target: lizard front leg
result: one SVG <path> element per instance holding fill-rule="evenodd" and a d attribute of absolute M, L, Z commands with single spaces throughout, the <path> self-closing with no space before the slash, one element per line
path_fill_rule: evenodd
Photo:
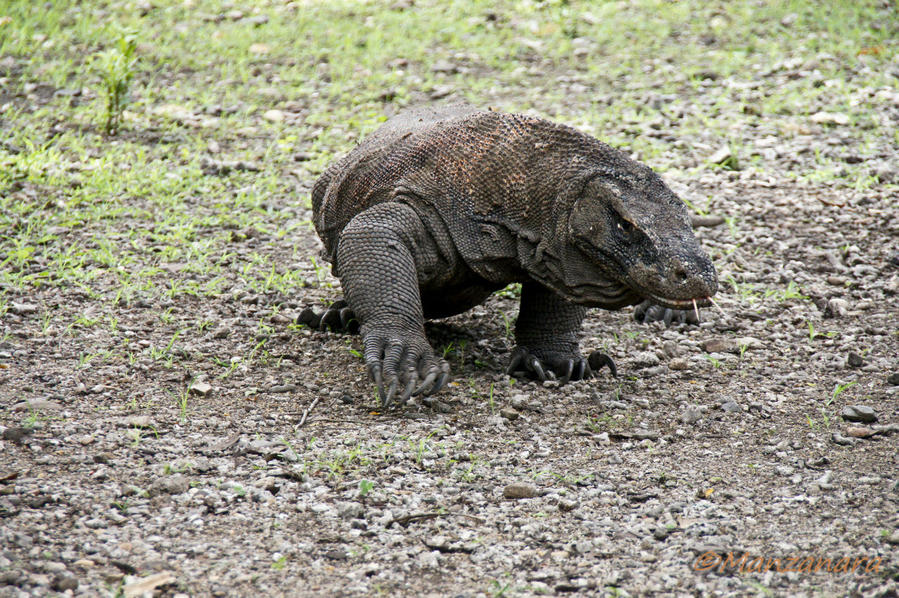
<path fill-rule="evenodd" d="M 552 291 L 533 281 L 523 282 L 519 314 L 516 325 L 516 343 L 507 372 L 511 375 L 521 370 L 541 380 L 556 378 L 562 383 L 591 377 L 594 370 L 607 364 L 615 374 L 615 366 L 610 358 L 599 353 L 592 354 L 588 360 L 581 355 L 577 336 L 586 313 L 586 308 L 568 301 Z"/>
<path fill-rule="evenodd" d="M 422 267 L 436 251 L 427 239 L 425 227 L 414 210 L 400 203 L 387 203 L 374 206 L 354 217 L 341 233 L 337 247 L 336 271 L 342 285 L 348 305 L 361 323 L 365 360 L 369 374 L 377 385 L 382 403 L 387 408 L 397 395 L 403 404 L 414 394 L 431 394 L 440 390 L 448 378 L 449 367 L 446 361 L 436 358 L 424 332 L 424 320 L 419 285 L 426 281 L 428 268 Z"/>

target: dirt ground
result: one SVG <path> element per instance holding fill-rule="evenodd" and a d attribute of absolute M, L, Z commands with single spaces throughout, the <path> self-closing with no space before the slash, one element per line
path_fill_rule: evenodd
<path fill-rule="evenodd" d="M 722 313 L 704 309 L 700 326 L 636 323 L 631 310 L 589 312 L 581 349 L 602 349 L 616 360 L 619 374 L 560 386 L 513 379 L 503 373 L 513 343 L 509 334 L 518 308 L 512 287 L 468 313 L 428 325 L 429 339 L 452 365 L 452 383 L 433 400 L 383 412 L 362 366 L 360 338 L 313 331 L 293 323 L 301 309 L 340 298 L 339 284 L 315 258 L 321 245 L 308 224 L 281 233 L 206 219 L 214 208 L 191 198 L 178 209 L 202 224 L 185 239 L 227 239 L 212 248 L 217 269 L 197 274 L 188 254 L 167 260 L 154 235 L 128 236 L 157 208 L 137 191 L 120 201 L 137 211 L 91 221 L 47 220 L 52 240 L 41 261 L 16 265 L 13 245 L 4 242 L 0 269 L 6 269 L 0 336 L 0 596 L 537 596 L 899 596 L 899 208 L 895 127 L 899 124 L 899 93 L 887 87 L 865 88 L 865 66 L 854 69 L 846 84 L 873 106 L 863 135 L 823 101 L 805 114 L 753 120 L 752 107 L 714 112 L 742 143 L 708 163 L 718 138 L 703 129 L 668 139 L 668 122 L 621 122 L 614 135 L 653 137 L 666 144 L 663 154 L 639 157 L 649 165 L 666 164 L 665 181 L 707 220 L 695 231 L 718 268 Z M 153 284 L 119 301 L 111 268 L 95 256 L 82 265 L 97 278 L 41 285 L 12 282 L 10 276 L 43 271 L 71 246 L 97 248 L 98 230 L 121 244 L 142 243 L 143 254 L 128 269 L 154 265 Z M 276 164 L 278 180 L 290 180 L 289 189 L 270 192 L 253 210 L 259 220 L 309 221 L 308 192 L 322 164 L 306 165 L 314 146 L 299 139 L 290 165 Z M 35 212 L 65 216 L 61 186 L 21 176 L 2 191 L 13 202 L 42 202 Z M 242 274 L 256 255 L 304 274 L 289 290 L 248 284 Z M 677 104 L 667 117 L 711 110 L 702 90 L 723 84 L 712 77 L 676 102 L 646 90 L 644 101 Z M 578 99 L 558 107 L 535 94 L 530 109 L 603 134 L 578 120 Z M 574 99 L 588 93 L 583 76 L 562 66 L 548 83 Z M 203 175 L 214 179 L 229 169 L 252 181 L 255 165 L 231 163 L 209 150 Z M 133 125 L 123 139 L 148 146 L 168 143 L 174 160 L 181 140 Z M 55 92 L 9 87 L 2 100 L 45 107 Z M 756 87 L 787 85 L 805 66 L 774 67 Z M 221 281 L 222 293 L 161 292 L 185 281 Z M 484 91 L 483 102 L 504 105 L 514 90 Z M 5 220 L 7 241 L 30 220 Z M 827 176 L 804 176 L 819 169 L 823 155 L 836 171 Z M 845 169 L 865 168 L 864 177 L 847 184 Z M 351 135 L 334 147 L 337 155 L 353 147 Z M 466 98 L 458 88 L 440 102 Z M 176 128 L 200 127 L 184 116 Z"/>

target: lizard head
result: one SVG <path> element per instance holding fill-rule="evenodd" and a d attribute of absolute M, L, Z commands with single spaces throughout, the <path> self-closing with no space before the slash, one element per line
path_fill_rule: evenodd
<path fill-rule="evenodd" d="M 577 266 L 566 268 L 564 285 L 569 292 L 570 299 L 582 304 L 613 308 L 648 299 L 659 305 L 675 309 L 692 309 L 695 303 L 705 307 L 717 290 L 716 271 L 708 255 L 701 249 L 692 229 L 687 207 L 650 168 L 629 160 L 628 168 L 590 172 L 568 215 L 567 245 L 572 253 L 565 263 Z"/>

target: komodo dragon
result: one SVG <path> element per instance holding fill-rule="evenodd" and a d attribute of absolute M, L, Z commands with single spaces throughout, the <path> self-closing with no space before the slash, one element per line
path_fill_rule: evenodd
<path fill-rule="evenodd" d="M 694 237 L 687 208 L 650 168 L 574 128 L 525 115 L 476 110 L 467 106 L 416 109 L 395 116 L 343 158 L 331 165 L 315 183 L 312 193 L 314 225 L 346 296 L 320 315 L 306 308 L 298 320 L 313 327 L 362 330 L 365 362 L 385 407 L 397 396 L 404 404 L 412 395 L 437 393 L 448 379 L 449 365 L 435 355 L 425 335 L 424 320 L 462 313 L 514 281 L 523 284 L 509 374 L 521 371 L 541 380 L 555 378 L 563 382 L 586 378 L 605 364 L 615 371 L 612 359 L 596 352 L 586 360 L 579 351 L 578 334 L 588 306 L 612 310 L 647 300 L 654 304 L 649 313 L 670 320 L 672 311 L 707 306 L 718 288 L 715 268 Z"/>

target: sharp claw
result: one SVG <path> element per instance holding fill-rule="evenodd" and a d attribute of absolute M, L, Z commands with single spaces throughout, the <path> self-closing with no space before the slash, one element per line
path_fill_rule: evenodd
<path fill-rule="evenodd" d="M 381 372 L 382 370 L 380 362 L 371 362 L 368 366 L 368 372 L 369 376 L 376 384 L 380 385 L 382 381 L 382 377 Z"/>
<path fill-rule="evenodd" d="M 401 396 L 400 397 L 399 402 L 401 405 L 407 403 L 409 399 L 412 395 L 418 379 L 417 373 L 413 369 L 409 374 L 409 379 L 405 388 Z"/>
<path fill-rule="evenodd" d="M 436 368 L 432 368 L 423 380 L 415 390 L 412 394 L 412 396 L 417 396 L 420 394 L 432 385 L 440 372 Z"/>
<path fill-rule="evenodd" d="M 585 380 L 593 378 L 594 374 L 591 367 L 587 361 L 583 361 L 583 375 L 582 379 Z"/>
<path fill-rule="evenodd" d="M 319 327 L 323 331 L 329 328 L 332 330 L 339 330 L 342 328 L 340 312 L 333 307 L 330 307 L 322 314 Z"/>
<path fill-rule="evenodd" d="M 445 373 L 440 375 L 434 385 L 429 391 L 425 392 L 425 396 L 429 396 L 438 392 L 444 387 L 449 376 L 449 375 Z"/>
<path fill-rule="evenodd" d="M 394 377 L 391 382 L 387 392 L 386 397 L 382 395 L 382 406 L 386 409 L 390 407 L 393 402 L 393 399 L 396 393 L 398 384 L 398 380 Z"/>
<path fill-rule="evenodd" d="M 383 406 L 385 397 L 382 373 L 382 368 L 380 362 L 371 362 L 368 366 L 368 373 L 370 378 L 374 382 L 378 389 L 379 398 Z"/>
<path fill-rule="evenodd" d="M 575 373 L 572 377 L 576 380 L 581 380 L 585 379 L 585 368 L 587 368 L 586 362 L 580 357 L 577 362 Z"/>
<path fill-rule="evenodd" d="M 568 383 L 571 378 L 574 368 L 574 361 L 570 358 L 566 363 L 566 373 L 559 379 L 560 385 L 564 385 L 564 384 Z"/>
<path fill-rule="evenodd" d="M 297 323 L 311 327 L 311 323 L 314 319 L 316 314 L 310 307 L 305 307 L 300 313 L 297 317 Z"/>
<path fill-rule="evenodd" d="M 327 309 L 320 313 L 316 313 L 311 307 L 307 307 L 302 310 L 296 319 L 297 324 L 305 325 L 312 329 L 324 331 L 330 330 L 335 331 L 358 332 L 359 324 L 355 319 L 354 313 L 345 300 L 340 300 L 331 304 Z"/>
<path fill-rule="evenodd" d="M 441 373 L 431 389 L 424 394 L 428 395 L 433 394 L 440 391 L 446 383 L 449 377 L 449 369 L 447 364 L 443 365 Z"/>
<path fill-rule="evenodd" d="M 603 366 L 608 366 L 613 377 L 617 377 L 617 369 L 612 359 L 608 356 L 595 350 L 588 358 L 588 363 L 593 372 L 598 373 Z"/>
<path fill-rule="evenodd" d="M 518 370 L 527 358 L 528 354 L 527 350 L 516 346 L 514 351 L 512 351 L 512 355 L 509 359 L 509 365 L 506 369 L 506 373 L 510 376 Z"/>
<path fill-rule="evenodd" d="M 345 330 L 349 330 L 349 325 L 355 318 L 354 312 L 348 307 L 343 307 L 339 312 L 340 319 L 341 325 Z"/>
<path fill-rule="evenodd" d="M 637 305 L 634 310 L 633 316 L 635 320 L 641 323 L 645 321 L 646 316 L 646 312 L 649 305 L 648 302 L 644 301 Z"/>
<path fill-rule="evenodd" d="M 543 368 L 541 363 L 536 357 L 532 357 L 529 366 L 532 371 L 537 374 L 538 377 L 542 382 L 547 380 L 547 375 Z"/>

